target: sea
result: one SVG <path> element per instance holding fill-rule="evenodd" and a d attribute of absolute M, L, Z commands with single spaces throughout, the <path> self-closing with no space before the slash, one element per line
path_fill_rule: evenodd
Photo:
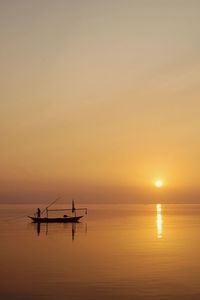
<path fill-rule="evenodd" d="M 81 206 L 88 208 L 88 215 L 84 214 L 80 222 L 76 224 L 33 224 L 27 216 L 33 215 L 37 207 L 44 208 L 44 204 L 0 204 L 0 300 L 56 300 L 60 299 L 81 300 L 153 300 L 161 299 L 186 300 L 200 299 L 200 204 L 165 204 L 161 203 L 147 204 L 86 204 Z M 62 207 L 57 204 L 55 208 Z"/>

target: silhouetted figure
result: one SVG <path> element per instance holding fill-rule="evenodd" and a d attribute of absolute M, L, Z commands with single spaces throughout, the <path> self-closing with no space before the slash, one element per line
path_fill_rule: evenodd
<path fill-rule="evenodd" d="M 37 209 L 37 214 L 38 218 L 40 218 L 41 212 L 40 208 Z"/>

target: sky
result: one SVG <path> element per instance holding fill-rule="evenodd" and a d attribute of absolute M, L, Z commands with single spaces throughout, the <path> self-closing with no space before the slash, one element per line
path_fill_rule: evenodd
<path fill-rule="evenodd" d="M 34 201 L 53 198 L 60 193 L 68 197 L 76 197 L 82 201 L 119 201 L 137 202 L 158 200 L 189 203 L 200 201 L 200 138 L 200 23 L 199 19 L 200 1 L 194 0 L 101 0 L 68 1 L 60 0 L 17 0 L 0 0 L 0 63 L 1 67 L 0 94 L 1 145 L 0 150 L 0 202 L 19 201 Z M 152 183 L 158 179 L 163 180 L 164 185 L 162 191 L 154 188 Z"/>

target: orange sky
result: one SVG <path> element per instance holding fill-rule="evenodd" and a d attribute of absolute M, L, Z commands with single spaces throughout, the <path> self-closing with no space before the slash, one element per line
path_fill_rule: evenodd
<path fill-rule="evenodd" d="M 161 193 L 166 201 L 197 201 L 200 194 L 200 175 L 199 170 L 200 136 L 200 63 L 199 59 L 200 47 L 199 32 L 200 26 L 199 15 L 200 1 L 117 0 L 103 1 L 24 1 L 19 1 L 0 2 L 0 33 L 1 41 L 0 60 L 1 64 L 0 115 L 1 120 L 0 193 L 2 201 L 51 197 L 61 192 L 69 196 L 76 195 L 81 199 L 99 200 L 146 201 L 157 196 L 152 189 L 152 182 L 159 177 L 167 184 Z"/>

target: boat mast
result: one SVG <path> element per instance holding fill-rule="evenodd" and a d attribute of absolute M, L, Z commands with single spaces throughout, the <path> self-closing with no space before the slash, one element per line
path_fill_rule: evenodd
<path fill-rule="evenodd" d="M 74 200 L 72 200 L 72 213 L 75 213 L 75 217 L 76 216 L 76 212 Z"/>

